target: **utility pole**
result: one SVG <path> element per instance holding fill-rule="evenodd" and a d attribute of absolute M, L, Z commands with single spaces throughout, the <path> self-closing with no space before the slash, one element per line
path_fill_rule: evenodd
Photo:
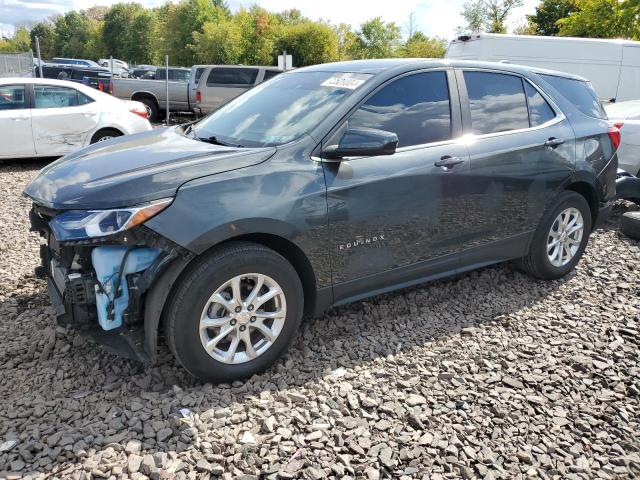
<path fill-rule="evenodd" d="M 169 66 L 169 59 L 168 55 L 165 55 L 165 76 L 166 98 L 166 124 L 168 127 L 170 119 L 169 103 L 169 78 L 168 80 L 169 74 L 168 70 Z"/>
<path fill-rule="evenodd" d="M 38 63 L 39 74 L 40 78 L 43 78 L 42 65 L 41 53 L 40 49 L 39 38 L 37 35 L 35 38 Z"/>

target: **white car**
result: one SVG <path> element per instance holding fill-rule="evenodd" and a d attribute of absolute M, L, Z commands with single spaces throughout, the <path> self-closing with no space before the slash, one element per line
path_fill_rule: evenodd
<path fill-rule="evenodd" d="M 630 101 L 620 102 L 605 104 L 604 107 L 609 118 L 621 131 L 621 142 L 618 151 L 619 169 L 636 176 L 640 175 L 640 100 L 632 100 Z"/>
<path fill-rule="evenodd" d="M 78 83 L 51 79 L 29 78 L 0 78 L 0 159 L 27 157 L 38 157 L 61 156 L 87 145 L 122 135 L 151 130 L 144 105 L 138 102 L 120 100 L 97 90 Z"/>

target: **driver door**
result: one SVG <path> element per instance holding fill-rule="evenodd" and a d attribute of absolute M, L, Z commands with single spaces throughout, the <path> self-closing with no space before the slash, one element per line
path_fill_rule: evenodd
<path fill-rule="evenodd" d="M 347 128 L 369 128 L 397 133 L 399 141 L 395 154 L 344 159 L 339 162 L 323 160 L 327 189 L 331 256 L 335 302 L 348 301 L 368 294 L 456 269 L 458 255 L 466 234 L 466 206 L 469 176 L 469 158 L 466 146 L 457 140 L 461 133 L 460 107 L 454 75 L 448 70 L 429 70 L 403 76 L 384 85 L 375 92 L 349 117 Z"/>

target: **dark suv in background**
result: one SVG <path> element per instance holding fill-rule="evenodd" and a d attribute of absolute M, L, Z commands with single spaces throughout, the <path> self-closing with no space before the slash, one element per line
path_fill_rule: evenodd
<path fill-rule="evenodd" d="M 330 307 L 502 261 L 516 260 L 523 270 L 540 279 L 556 279 L 573 270 L 582 255 L 591 232 L 606 216 L 614 198 L 619 132 L 609 123 L 590 85 L 581 78 L 511 65 L 455 61 L 394 59 L 325 64 L 284 73 L 246 92 L 200 122 L 111 140 L 81 150 L 45 167 L 24 191 L 33 201 L 31 224 L 46 240 L 37 274 L 47 277 L 50 294 L 61 322 L 75 326 L 122 354 L 144 360 L 154 360 L 159 326 L 180 363 L 193 375 L 209 381 L 228 381 L 264 370 L 288 347 L 304 314 L 315 315 Z"/>

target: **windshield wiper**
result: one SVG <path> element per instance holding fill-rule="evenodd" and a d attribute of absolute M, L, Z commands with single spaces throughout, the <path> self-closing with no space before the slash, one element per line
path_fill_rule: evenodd
<path fill-rule="evenodd" d="M 243 148 L 243 145 L 230 143 L 221 141 L 214 136 L 209 136 L 211 137 L 198 137 L 197 136 L 198 140 L 209 143 L 223 146 L 232 147 Z"/>

